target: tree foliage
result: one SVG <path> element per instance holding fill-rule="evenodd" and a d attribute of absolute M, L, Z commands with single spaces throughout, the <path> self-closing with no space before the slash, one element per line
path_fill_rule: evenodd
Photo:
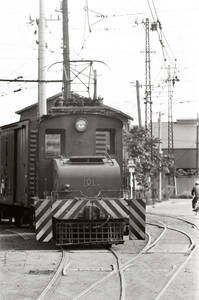
<path fill-rule="evenodd" d="M 160 155 L 158 145 L 159 147 L 159 138 L 151 137 L 148 131 L 143 128 L 136 127 L 131 128 L 129 132 L 125 132 L 125 143 L 127 150 L 128 156 L 135 160 L 135 169 L 136 179 L 138 183 L 146 187 L 148 186 L 148 178 L 152 176 L 157 176 L 160 168 L 164 169 L 162 168 L 168 167 L 169 163 L 168 159 Z"/>
<path fill-rule="evenodd" d="M 57 102 L 56 100 L 55 106 L 99 106 L 103 104 L 103 98 L 99 96 L 95 99 L 93 99 L 89 97 L 85 97 L 76 93 L 71 93 L 71 97 L 69 98 L 70 99 L 64 100 L 63 96 L 58 97 Z"/>

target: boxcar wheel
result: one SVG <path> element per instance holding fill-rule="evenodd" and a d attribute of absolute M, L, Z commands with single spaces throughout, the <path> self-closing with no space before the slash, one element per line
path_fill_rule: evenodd
<path fill-rule="evenodd" d="M 108 250 L 109 249 L 113 246 L 112 245 L 111 243 L 107 243 L 109 244 L 105 244 L 105 246 Z"/>
<path fill-rule="evenodd" d="M 15 216 L 15 223 L 16 227 L 21 227 L 22 225 L 22 216 L 18 214 L 18 215 Z"/>

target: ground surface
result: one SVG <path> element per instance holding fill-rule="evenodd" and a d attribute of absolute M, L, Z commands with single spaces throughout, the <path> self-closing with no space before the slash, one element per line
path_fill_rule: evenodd
<path fill-rule="evenodd" d="M 169 287 L 166 291 L 160 298 L 164 300 L 171 299 L 171 300 L 176 299 L 199 300 L 199 250 L 197 247 L 199 242 L 199 238 L 198 229 L 195 227 L 186 225 L 182 223 L 180 224 L 182 229 L 185 228 L 186 232 L 190 234 L 193 238 L 195 243 L 196 248 L 190 256 L 185 266 L 181 268 L 180 272 L 177 273 L 175 280 L 171 283 Z M 164 215 L 177 216 L 188 221 L 193 222 L 199 229 L 199 214 L 196 216 L 191 207 L 191 199 L 174 199 L 159 203 L 154 206 L 147 206 L 147 213 L 155 213 Z M 172 224 L 176 222 L 169 218 L 169 223 Z M 176 267 L 174 258 L 173 267 L 174 268 Z M 154 277 L 154 280 L 158 280 L 158 278 Z M 167 261 L 169 258 L 167 256 Z"/>
<path fill-rule="evenodd" d="M 151 224 L 164 224 L 183 231 L 192 237 L 194 245 L 194 251 L 187 253 L 190 241 L 187 236 L 174 230 L 168 230 L 156 245 L 146 252 L 136 258 L 147 243 L 147 239 L 143 241 L 129 241 L 127 237 L 124 245 L 116 245 L 112 247 L 118 256 L 121 266 L 132 260 L 130 265 L 122 269 L 125 294 L 122 299 L 139 299 L 143 300 L 158 299 L 175 299 L 199 300 L 199 251 L 197 247 L 199 240 L 199 230 L 191 224 L 168 217 L 177 216 L 185 219 L 199 227 L 199 215 L 195 216 L 191 209 L 191 200 L 182 200 L 176 199 L 156 204 L 152 206 L 147 206 L 147 223 L 147 230 L 153 243 L 164 229 Z M 52 244 L 42 244 L 35 241 L 34 232 L 26 228 L 18 230 L 11 225 L 0 225 L 0 300 L 12 300 L 37 299 L 57 270 L 63 252 Z M 82 294 L 81 299 L 107 300 L 121 299 L 119 275 L 111 272 L 116 266 L 116 261 L 113 255 L 105 249 L 71 249 L 67 252 L 69 264 L 65 275 L 59 281 L 54 288 L 55 292 L 47 295 L 45 299 L 76 299 L 75 297 Z M 84 294 L 85 290 L 103 278 L 107 278 L 102 284 L 98 284 L 95 288 Z"/>

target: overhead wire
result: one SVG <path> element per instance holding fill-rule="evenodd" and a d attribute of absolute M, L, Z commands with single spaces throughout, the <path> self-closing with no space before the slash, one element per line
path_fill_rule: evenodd
<path fill-rule="evenodd" d="M 150 12 L 154 22 L 155 22 L 155 20 L 151 6 L 149 0 L 147 0 L 147 1 L 149 8 Z"/>
<path fill-rule="evenodd" d="M 161 31 L 159 32 L 157 27 L 157 33 L 158 37 L 161 47 L 161 48 L 163 59 L 164 66 L 166 67 L 166 55 L 165 50 L 166 50 L 163 43 L 162 38 Z M 152 8 L 150 4 L 149 0 L 147 0 L 148 6 L 154 23 L 156 23 L 161 29 L 160 24 L 159 19 L 158 21 L 157 11 L 154 5 L 154 1 L 152 4 L 153 4 L 153 9 L 155 10 L 156 20 L 152 9 Z M 159 91 L 159 97 L 157 96 L 156 96 L 158 100 L 161 94 L 162 90 L 160 93 Z M 154 94 L 154 91 L 153 92 Z"/>
<path fill-rule="evenodd" d="M 90 20 L 89 16 L 88 7 L 88 0 L 85 0 L 84 13 L 85 11 L 84 18 L 83 34 L 83 36 L 82 40 L 83 38 L 82 44 L 80 48 L 79 52 L 77 52 L 77 55 L 80 57 L 81 52 L 84 48 L 84 46 L 89 37 L 91 32 L 91 28 L 89 18 Z M 86 37 L 86 33 L 86 26 L 87 28 L 86 24 L 88 25 L 89 31 L 89 35 L 88 33 Z"/>
<path fill-rule="evenodd" d="M 165 64 L 167 59 L 166 58 L 166 53 L 164 52 L 167 52 L 164 45 L 162 38 L 162 34 L 160 30 L 160 33 L 157 28 L 156 32 L 157 31 L 158 36 L 161 47 L 163 58 L 164 64 Z M 147 0 L 147 1 L 149 8 L 153 21 L 153 22 L 158 24 L 159 28 L 161 28 L 161 24 L 159 20 L 157 15 L 157 11 L 154 5 L 154 1 L 153 3 L 153 7 L 155 8 L 156 19 L 155 19 L 152 8 L 151 7 L 149 0 Z M 168 52 L 167 55 L 168 57 Z"/>
<path fill-rule="evenodd" d="M 149 8 L 153 21 L 154 22 L 155 22 L 157 27 L 156 29 L 158 36 L 159 41 L 161 46 L 164 64 L 166 69 L 168 70 L 168 65 L 166 67 L 166 62 L 168 63 L 169 60 L 169 63 L 173 66 L 174 71 L 172 76 L 168 74 L 167 76 L 170 77 L 167 79 L 172 81 L 172 86 L 173 88 L 175 83 L 175 82 L 180 80 L 177 77 L 177 70 L 176 63 L 177 59 L 176 59 L 174 54 L 170 46 L 162 29 L 162 26 L 160 22 L 156 7 L 154 1 L 152 0 L 151 1 L 153 8 L 151 6 L 149 0 L 147 0 L 147 1 Z M 173 97 L 173 89 L 172 87 L 171 95 L 172 99 Z M 160 98 L 162 90 L 159 95 L 160 96 L 155 96 L 159 99 Z M 165 47 L 164 41 L 166 42 L 167 47 Z M 154 16 L 155 14 L 155 18 Z"/>
<path fill-rule="evenodd" d="M 85 9 L 87 17 L 88 28 L 90 33 L 91 33 L 91 29 L 90 20 L 89 11 L 88 4 L 88 0 L 84 0 L 86 1 L 86 9 Z"/>
<path fill-rule="evenodd" d="M 157 22 L 159 26 L 158 25 L 160 32 L 160 34 L 158 31 L 158 33 L 162 47 L 164 47 L 165 51 L 166 51 L 167 55 L 171 62 L 171 59 L 169 54 L 163 43 L 162 37 L 163 37 L 169 49 L 171 54 L 173 57 L 174 62 L 176 62 L 176 58 L 172 49 L 170 45 L 167 40 L 162 28 L 162 26 L 160 22 L 159 18 L 155 4 L 153 0 L 151 0 L 153 7 L 153 9 L 155 13 L 156 18 L 156 22 Z M 154 21 L 155 21 L 153 14 L 154 13 L 151 13 Z M 147 1 L 149 5 L 150 6 L 149 1 L 150 0 L 147 0 Z M 150 11 L 152 11 L 151 6 L 150 9 Z"/>
<path fill-rule="evenodd" d="M 156 17 L 158 21 L 158 16 L 156 8 L 153 0 L 152 1 L 153 6 L 156 16 Z"/>

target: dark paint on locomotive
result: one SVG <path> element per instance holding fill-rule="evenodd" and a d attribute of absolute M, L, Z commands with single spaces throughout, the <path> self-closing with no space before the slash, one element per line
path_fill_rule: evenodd
<path fill-rule="evenodd" d="M 119 111 L 105 105 L 85 107 L 55 107 L 55 103 L 60 95 L 56 95 L 48 100 L 48 115 L 39 120 L 37 118 L 37 103 L 18 112 L 21 121 L 1 127 L 0 151 L 1 156 L 0 181 L 1 179 L 0 200 L 0 218 L 15 218 L 17 225 L 28 221 L 32 221 L 34 199 L 44 197 L 53 190 L 54 186 L 53 179 L 53 160 L 61 156 L 68 158 L 72 156 L 99 156 L 104 155 L 106 151 L 109 152 L 110 159 L 117 161 L 120 174 L 115 176 L 108 184 L 112 190 L 116 189 L 121 190 L 122 157 L 122 130 L 124 125 L 128 124 L 129 116 Z M 75 122 L 80 119 L 85 119 L 87 127 L 85 131 L 81 132 L 75 128 Z M 89 179 L 93 187 L 98 174 L 97 165 L 94 172 L 95 176 Z M 57 153 L 48 151 L 53 147 L 53 134 L 55 147 L 59 148 Z M 109 135 L 109 142 L 105 146 L 103 138 Z M 88 184 L 88 180 L 89 176 L 83 176 L 83 182 Z M 102 145 L 100 145 L 100 138 L 102 138 Z M 80 188 L 74 186 L 73 188 Z"/>
<path fill-rule="evenodd" d="M 51 191 L 53 183 L 52 172 L 52 159 L 57 157 L 51 153 L 47 153 L 45 147 L 45 136 L 46 132 L 51 132 L 55 134 L 60 134 L 61 138 L 61 152 L 60 154 L 64 157 L 88 155 L 89 156 L 96 155 L 96 131 L 101 131 L 105 134 L 105 130 L 114 132 L 114 143 L 113 148 L 114 153 L 110 156 L 116 159 L 121 167 L 122 163 L 122 128 L 123 124 L 120 120 L 109 118 L 99 115 L 86 115 L 86 119 L 88 124 L 87 128 L 85 132 L 78 132 L 75 128 L 75 122 L 81 118 L 85 118 L 85 115 L 75 114 L 69 115 L 61 115 L 50 117 L 42 121 L 39 126 L 39 142 L 38 161 L 39 195 L 41 198 L 44 191 Z M 93 110 L 95 111 L 95 107 Z"/>

